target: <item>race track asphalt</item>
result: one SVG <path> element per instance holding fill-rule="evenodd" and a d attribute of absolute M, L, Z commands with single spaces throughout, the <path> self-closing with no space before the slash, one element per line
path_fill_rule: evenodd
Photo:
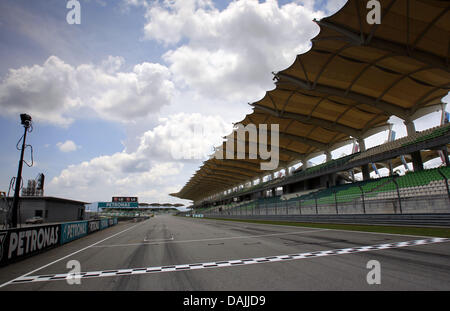
<path fill-rule="evenodd" d="M 324 253 L 320 256 L 309 255 L 299 258 L 285 258 L 280 255 L 287 255 L 307 253 L 359 247 L 427 239 L 423 237 L 286 226 L 270 225 L 159 215 L 139 223 L 125 222 L 22 261 L 0 268 L 0 290 L 12 291 L 17 290 L 43 291 L 60 290 L 99 290 L 114 291 L 118 290 L 199 291 L 249 291 L 349 290 L 450 290 L 450 241 L 418 245 L 352 252 Z M 69 284 L 66 278 L 48 280 L 51 276 L 68 274 L 67 262 L 75 259 L 80 263 L 81 271 L 93 276 L 79 279 L 79 284 Z M 368 284 L 367 276 L 374 269 L 366 267 L 371 259 L 380 263 L 380 284 Z M 24 283 L 13 283 L 14 280 L 29 280 Z"/>

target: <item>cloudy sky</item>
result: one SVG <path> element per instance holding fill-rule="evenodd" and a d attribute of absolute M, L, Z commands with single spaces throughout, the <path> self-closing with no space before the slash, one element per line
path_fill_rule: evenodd
<path fill-rule="evenodd" d="M 19 152 L 14 148 L 24 129 L 20 126 L 19 113 L 28 113 L 33 117 L 34 129 L 26 140 L 34 149 L 34 167 L 24 167 L 23 178 L 32 180 L 41 172 L 46 175 L 46 195 L 89 201 L 110 201 L 112 196 L 138 196 L 141 202 L 171 202 L 190 203 L 168 196 L 173 192 L 178 192 L 203 161 L 232 129 L 232 123 L 242 120 L 251 110 L 247 104 L 261 99 L 266 91 L 274 88 L 271 72 L 281 70 L 291 65 L 297 55 L 310 49 L 310 40 L 320 31 L 312 19 L 330 15 L 342 7 L 346 0 L 259 1 L 255 0 L 226 1 L 196 0 L 81 0 L 81 24 L 69 25 L 66 20 L 67 0 L 1 0 L 0 5 L 0 134 L 2 139 L 0 181 L 0 191 L 7 191 L 11 177 L 16 176 Z M 416 128 L 420 130 L 439 124 L 439 114 L 433 114 L 416 122 Z M 404 126 L 394 119 L 398 138 L 405 134 Z M 369 140 L 369 145 L 383 142 L 385 138 L 381 136 Z M 31 159 L 27 148 L 26 159 Z"/>

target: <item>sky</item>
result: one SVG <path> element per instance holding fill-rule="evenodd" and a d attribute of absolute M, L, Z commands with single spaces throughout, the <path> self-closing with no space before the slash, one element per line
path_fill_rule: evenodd
<path fill-rule="evenodd" d="M 27 143 L 33 146 L 33 167 L 24 166 L 23 179 L 34 179 L 40 172 L 46 175 L 45 195 L 91 202 L 110 201 L 112 196 L 137 196 L 142 203 L 180 203 L 188 205 L 192 202 L 171 197 L 169 193 L 178 192 L 232 129 L 234 123 L 244 119 L 252 110 L 247 103 L 257 101 L 274 87 L 272 72 L 283 70 L 292 64 L 297 54 L 305 53 L 311 46 L 310 39 L 317 35 L 319 28 L 312 20 L 333 14 L 345 4 L 345 0 L 258 1 L 254 0 L 225 1 L 197 0 L 80 0 L 80 24 L 68 24 L 66 17 L 69 12 L 67 0 L 1 0 L 0 5 L 0 127 L 1 149 L 0 191 L 8 191 L 11 178 L 16 176 L 20 152 L 15 147 L 23 132 L 19 115 L 25 112 L 33 117 L 33 131 L 27 135 Z M 439 124 L 440 113 L 434 113 L 416 121 L 416 130 L 422 130 Z M 366 140 L 367 148 L 386 141 L 385 132 Z M 407 133 L 401 121 L 392 118 L 398 138 Z M 351 146 L 332 152 L 334 158 L 350 152 Z M 27 148 L 24 160 L 31 161 L 31 149 Z M 320 157 L 311 161 L 318 164 L 325 159 Z"/>

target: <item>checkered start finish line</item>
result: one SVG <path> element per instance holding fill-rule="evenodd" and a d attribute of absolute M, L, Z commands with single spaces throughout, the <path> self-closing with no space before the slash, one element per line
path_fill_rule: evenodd
<path fill-rule="evenodd" d="M 233 266 L 285 261 L 296 260 L 317 257 L 330 256 L 372 251 L 405 247 L 446 242 L 450 242 L 449 238 L 430 238 L 426 239 L 409 241 L 358 247 L 329 250 L 287 255 L 273 256 L 247 259 L 223 261 L 189 264 L 164 266 L 158 267 L 137 268 L 86 272 L 82 272 L 76 275 L 67 273 L 63 274 L 57 274 L 34 276 L 26 276 L 13 280 L 11 284 L 63 280 L 70 278 L 78 278 L 82 279 L 117 276 L 156 273 L 182 271 L 200 269 L 227 267 Z"/>

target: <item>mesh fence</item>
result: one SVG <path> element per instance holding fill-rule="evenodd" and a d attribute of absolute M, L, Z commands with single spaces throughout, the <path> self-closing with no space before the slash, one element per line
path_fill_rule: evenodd
<path fill-rule="evenodd" d="M 331 189 L 309 194 L 305 196 L 288 200 L 260 199 L 233 205 L 214 207 L 204 213 L 208 215 L 301 215 L 326 214 L 384 214 L 419 213 L 450 213 L 450 197 L 448 180 L 436 180 L 426 184 L 414 183 L 403 185 L 393 179 L 380 179 L 379 181 L 370 183 L 370 185 L 350 185 L 337 190 Z"/>

